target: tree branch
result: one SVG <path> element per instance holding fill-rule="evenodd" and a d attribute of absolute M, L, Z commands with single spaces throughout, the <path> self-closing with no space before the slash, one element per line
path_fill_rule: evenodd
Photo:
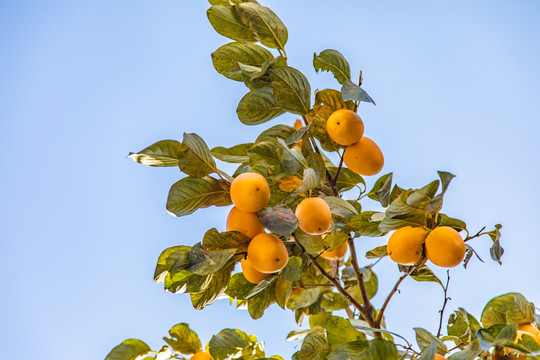
<path fill-rule="evenodd" d="M 441 333 L 442 324 L 444 311 L 448 301 L 451 298 L 447 297 L 447 292 L 450 279 L 449 270 L 447 270 L 447 280 L 446 285 L 444 288 L 444 302 L 442 308 L 439 312 L 440 312 L 440 317 L 439 326 L 437 334 L 437 337 L 439 337 Z"/>
<path fill-rule="evenodd" d="M 422 255 L 418 262 L 413 266 L 412 266 L 410 270 L 399 278 L 395 285 L 387 297 L 384 303 L 379 312 L 376 322 L 380 325 L 381 322 L 383 317 L 384 312 L 390 300 L 397 290 L 402 281 L 407 277 L 415 270 L 424 264 L 427 260 L 427 258 L 423 255 Z"/>
<path fill-rule="evenodd" d="M 370 317 L 369 316 L 360 302 L 353 297 L 341 284 L 339 280 L 330 275 L 318 262 L 316 258 L 312 255 L 305 251 L 305 249 L 301 243 L 293 236 L 296 243 L 311 261 L 314 266 L 319 270 L 324 277 L 328 279 L 347 300 L 358 310 L 366 320 Z M 375 327 L 376 323 L 370 323 L 368 322 L 371 327 Z"/>
<path fill-rule="evenodd" d="M 355 246 L 353 238 L 349 235 L 347 239 L 351 255 L 351 264 L 355 273 L 360 290 L 365 310 L 369 317 L 364 316 L 367 322 L 371 324 L 372 323 L 376 325 L 371 327 L 380 328 L 380 323 L 375 320 L 373 313 L 373 307 L 370 301 L 365 284 L 363 275 L 359 268 Z"/>

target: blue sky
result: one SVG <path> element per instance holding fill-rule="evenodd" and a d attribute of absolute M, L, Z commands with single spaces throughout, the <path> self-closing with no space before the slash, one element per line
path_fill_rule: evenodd
<path fill-rule="evenodd" d="M 0 3 L 0 139 L 4 150 L 1 183 L 0 271 L 2 290 L 0 301 L 0 347 L 11 353 L 21 351 L 43 359 L 63 358 L 102 359 L 114 345 L 129 337 L 141 338 L 155 348 L 162 345 L 161 337 L 176 323 L 189 322 L 205 343 L 222 328 L 238 327 L 265 340 L 268 353 L 293 354 L 295 344 L 282 341 L 296 327 L 289 314 L 274 306 L 263 319 L 255 321 L 222 301 L 202 311 L 194 311 L 187 296 L 166 294 L 151 278 L 159 253 L 168 246 L 197 243 L 208 228 L 224 229 L 227 208 L 210 208 L 185 218 L 171 218 L 164 209 L 168 188 L 181 177 L 177 170 L 148 168 L 126 159 L 126 155 L 162 139 L 180 139 L 183 132 L 198 132 L 210 146 L 229 146 L 255 138 L 264 129 L 279 122 L 293 124 L 295 117 L 288 114 L 261 126 L 247 127 L 238 121 L 234 111 L 246 88 L 215 73 L 209 53 L 229 41 L 214 32 L 206 18 L 206 1 L 37 1 L 23 0 Z M 486 263 L 473 260 L 467 271 L 457 267 L 451 272 L 449 312 L 461 305 L 478 316 L 488 299 L 508 291 L 519 291 L 538 304 L 540 300 L 538 281 L 540 173 L 540 152 L 538 145 L 540 102 L 540 4 L 534 1 L 376 2 L 314 0 L 289 2 L 275 0 L 264 2 L 278 14 L 289 29 L 288 62 L 308 75 L 313 90 L 337 86 L 330 74 L 315 74 L 311 64 L 313 53 L 334 47 L 348 57 L 354 76 L 364 70 L 364 87 L 378 104 L 359 107 L 368 135 L 378 143 L 387 158 L 383 172 L 394 171 L 394 179 L 403 187 L 419 187 L 436 178 L 436 170 L 447 170 L 457 175 L 446 196 L 445 213 L 465 220 L 472 231 L 502 222 L 503 267 L 489 261 L 489 240 L 481 237 L 472 243 Z M 424 327 L 435 332 L 443 296 L 437 285 L 408 281 L 393 299 L 386 316 L 389 328 L 412 339 L 412 327 Z M 381 286 L 374 302 L 379 307 L 399 274 L 388 258 L 376 266 Z M 360 252 L 383 244 L 384 239 L 357 239 Z M 363 208 L 375 208 L 375 204 L 366 202 Z M 434 269 L 443 278 L 446 270 Z"/>

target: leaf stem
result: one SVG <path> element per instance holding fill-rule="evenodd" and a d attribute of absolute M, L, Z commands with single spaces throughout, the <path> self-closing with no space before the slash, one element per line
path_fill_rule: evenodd
<path fill-rule="evenodd" d="M 382 321 L 383 315 L 386 308 L 391 299 L 397 290 L 402 281 L 407 277 L 415 270 L 424 264 L 427 260 L 427 258 L 423 255 L 415 265 L 411 267 L 411 269 L 399 278 L 395 285 L 387 297 L 384 303 L 379 312 L 377 319 L 377 324 L 381 325 L 380 324 Z"/>
<path fill-rule="evenodd" d="M 472 236 L 468 236 L 463 240 L 466 242 L 474 238 L 478 237 L 482 235 L 484 235 L 484 233 L 482 233 L 483 229 L 484 231 L 486 227 L 485 226 L 474 235 Z"/>

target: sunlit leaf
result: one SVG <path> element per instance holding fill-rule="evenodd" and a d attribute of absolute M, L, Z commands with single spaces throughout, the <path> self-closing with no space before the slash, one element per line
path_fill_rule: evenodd
<path fill-rule="evenodd" d="M 178 166 L 178 153 L 182 150 L 182 145 L 180 142 L 173 140 L 162 140 L 136 153 L 129 153 L 128 157 L 135 161 L 144 165 L 160 167 Z"/>
<path fill-rule="evenodd" d="M 316 71 L 330 71 L 338 81 L 340 84 L 344 84 L 346 80 L 350 79 L 350 68 L 349 64 L 343 55 L 339 52 L 335 50 L 329 49 L 322 51 L 318 56 L 316 53 L 314 54 L 313 65 Z"/>
<path fill-rule="evenodd" d="M 207 16 L 211 24 L 218 33 L 226 37 L 239 41 L 247 41 L 252 42 L 256 41 L 255 35 L 252 29 L 242 22 L 232 5 L 213 5 L 207 12 Z"/>
<path fill-rule="evenodd" d="M 190 329 L 188 324 L 184 323 L 180 323 L 172 327 L 169 331 L 171 338 L 164 337 L 164 339 L 171 347 L 175 351 L 185 354 L 194 354 L 202 349 L 202 345 L 198 336 L 197 333 Z"/>
<path fill-rule="evenodd" d="M 151 351 L 150 347 L 142 341 L 137 339 L 127 339 L 120 344 L 113 348 L 110 353 L 106 356 L 105 360 L 134 360 L 138 357 L 147 353 Z"/>
<path fill-rule="evenodd" d="M 209 177 L 198 178 L 190 177 L 186 177 L 173 185 L 170 190 L 167 201 L 167 211 L 172 215 L 178 217 L 188 215 L 200 208 L 205 208 L 213 205 L 218 206 L 224 206 L 231 205 L 229 187 L 222 182 Z"/>
<path fill-rule="evenodd" d="M 244 163 L 250 160 L 247 152 L 250 147 L 253 146 L 253 143 L 247 143 L 245 144 L 240 144 L 229 148 L 221 147 L 216 147 L 211 150 L 212 155 L 216 158 L 222 161 L 232 163 Z"/>
<path fill-rule="evenodd" d="M 287 29 L 285 26 L 273 11 L 268 8 L 252 2 L 236 5 L 236 12 L 243 23 L 253 30 L 255 38 L 267 47 L 274 48 L 283 49 L 288 39 L 288 34 Z"/>
<path fill-rule="evenodd" d="M 291 67 L 280 67 L 270 70 L 273 92 L 279 105 L 283 109 L 289 112 L 301 115 L 307 114 L 311 107 L 310 102 L 311 88 L 307 79 L 300 71 Z"/>
<path fill-rule="evenodd" d="M 240 68 L 239 63 L 247 65 L 261 67 L 266 61 L 274 58 L 271 52 L 264 48 L 255 44 L 248 42 L 234 42 L 222 46 L 212 53 L 212 60 L 214 66 L 219 73 L 230 79 L 238 81 L 242 81 L 242 72 Z"/>
<path fill-rule="evenodd" d="M 281 107 L 278 99 L 274 94 L 270 88 L 262 88 L 253 90 L 246 94 L 240 101 L 236 110 L 239 120 L 246 125 L 257 125 L 268 121 L 286 112 Z"/>

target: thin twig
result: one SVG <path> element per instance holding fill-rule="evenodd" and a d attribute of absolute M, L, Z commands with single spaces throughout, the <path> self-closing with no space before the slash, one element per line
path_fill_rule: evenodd
<path fill-rule="evenodd" d="M 315 257 L 308 253 L 300 242 L 294 237 L 293 237 L 300 248 L 308 257 L 311 261 L 314 266 L 320 271 L 322 275 L 326 278 L 333 284 L 334 284 L 337 289 L 355 308 L 359 310 L 362 315 L 367 319 L 368 315 L 365 310 L 363 306 L 341 285 L 339 280 L 330 275 L 318 262 Z M 368 324 L 372 327 L 377 324 Z"/>
<path fill-rule="evenodd" d="M 384 303 L 379 312 L 377 319 L 377 323 L 380 324 L 382 321 L 383 315 L 386 308 L 390 300 L 397 290 L 402 281 L 407 277 L 415 270 L 424 264 L 428 260 L 423 255 L 414 266 L 412 266 L 410 270 L 399 278 L 395 285 L 387 297 Z"/>
<path fill-rule="evenodd" d="M 486 227 L 485 226 L 474 235 L 472 236 L 467 236 L 464 240 L 465 242 L 477 237 L 481 236 L 482 235 L 483 235 L 482 231 L 485 230 Z"/>
<path fill-rule="evenodd" d="M 439 312 L 440 312 L 440 317 L 439 326 L 437 334 L 437 337 L 439 337 L 441 333 L 443 317 L 445 308 L 449 299 L 451 298 L 447 297 L 447 292 L 450 279 L 449 270 L 447 270 L 447 280 L 446 285 L 444 288 L 444 302 L 442 308 Z"/>

